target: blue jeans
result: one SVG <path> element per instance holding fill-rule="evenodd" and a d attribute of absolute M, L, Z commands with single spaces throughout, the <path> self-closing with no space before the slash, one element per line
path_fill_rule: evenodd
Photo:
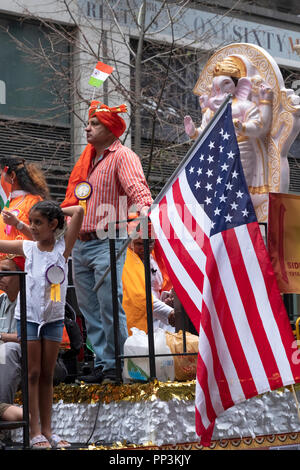
<path fill-rule="evenodd" d="M 61 342 L 63 334 L 64 322 L 63 320 L 58 320 L 52 322 L 46 323 L 41 327 L 40 334 L 38 334 L 39 325 L 36 323 L 28 321 L 26 322 L 27 328 L 27 341 L 34 340 L 39 340 L 42 338 L 50 340 L 57 342 Z M 20 320 L 17 320 L 17 330 L 18 338 L 21 339 L 21 325 Z"/>
<path fill-rule="evenodd" d="M 85 319 L 87 335 L 95 353 L 95 367 L 102 366 L 104 372 L 110 369 L 115 369 L 115 353 L 113 319 L 112 293 L 111 286 L 111 278 L 110 274 L 107 275 L 101 287 L 95 293 L 93 289 L 103 275 L 105 271 L 110 264 L 109 245 L 109 239 L 103 240 L 95 240 L 84 242 L 77 240 L 73 249 L 72 255 L 73 267 L 73 279 L 77 297 L 78 305 Z M 120 351 L 123 355 L 123 347 L 128 334 L 126 316 L 122 306 L 123 291 L 122 286 L 122 273 L 127 251 L 125 250 L 117 263 L 118 296 L 119 318 L 119 331 Z M 124 239 L 115 239 L 116 253 L 124 243 Z"/>

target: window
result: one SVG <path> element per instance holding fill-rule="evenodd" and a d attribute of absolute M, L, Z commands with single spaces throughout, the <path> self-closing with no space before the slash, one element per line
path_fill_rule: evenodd
<path fill-rule="evenodd" d="M 34 22 L 23 21 L 14 17 L 0 17 L 0 109 L 1 113 L 0 124 L 0 156 L 19 155 L 30 161 L 38 162 L 45 173 L 53 198 L 60 200 L 64 198 L 68 175 L 73 165 L 71 149 L 70 108 L 69 104 L 70 62 L 69 43 L 63 36 L 55 33 L 55 28 L 49 28 Z M 40 45 L 45 53 L 44 61 L 40 53 Z"/>

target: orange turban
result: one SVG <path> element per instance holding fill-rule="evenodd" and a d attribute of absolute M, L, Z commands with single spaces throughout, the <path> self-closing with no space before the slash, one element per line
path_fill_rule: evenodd
<path fill-rule="evenodd" d="M 118 138 L 125 132 L 126 128 L 126 124 L 124 120 L 119 115 L 119 113 L 127 112 L 127 107 L 123 104 L 119 106 L 115 107 L 109 107 L 102 103 L 98 101 L 92 101 L 89 110 L 89 119 L 96 116 L 98 120 L 104 125 Z"/>

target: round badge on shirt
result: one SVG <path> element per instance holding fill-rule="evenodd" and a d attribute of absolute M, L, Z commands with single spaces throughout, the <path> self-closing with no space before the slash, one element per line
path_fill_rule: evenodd
<path fill-rule="evenodd" d="M 78 200 L 80 205 L 84 208 L 84 214 L 86 214 L 86 201 L 90 196 L 92 192 L 92 188 L 91 184 L 87 181 L 84 181 L 77 184 L 74 191 L 75 196 Z"/>
<path fill-rule="evenodd" d="M 51 265 L 47 270 L 46 273 L 46 277 L 47 281 L 51 284 L 51 292 L 50 297 L 52 301 L 56 302 L 60 302 L 61 298 L 60 285 L 64 282 L 65 278 L 65 274 L 63 269 L 59 266 L 55 265 Z"/>
<path fill-rule="evenodd" d="M 87 181 L 84 181 L 77 184 L 74 191 L 75 195 L 78 200 L 85 200 L 89 198 L 92 192 L 92 188 L 91 184 Z"/>
<path fill-rule="evenodd" d="M 46 277 L 49 283 L 52 284 L 61 284 L 64 282 L 65 276 L 64 270 L 59 266 L 55 265 L 51 265 L 47 270 L 46 273 Z"/>

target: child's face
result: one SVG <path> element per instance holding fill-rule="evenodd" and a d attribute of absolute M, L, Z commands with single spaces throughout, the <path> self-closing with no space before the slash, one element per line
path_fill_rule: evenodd
<path fill-rule="evenodd" d="M 48 240 L 52 236 L 57 225 L 57 219 L 52 220 L 51 222 L 37 210 L 35 210 L 30 212 L 29 217 L 30 229 L 32 234 L 35 241 L 39 241 Z"/>

